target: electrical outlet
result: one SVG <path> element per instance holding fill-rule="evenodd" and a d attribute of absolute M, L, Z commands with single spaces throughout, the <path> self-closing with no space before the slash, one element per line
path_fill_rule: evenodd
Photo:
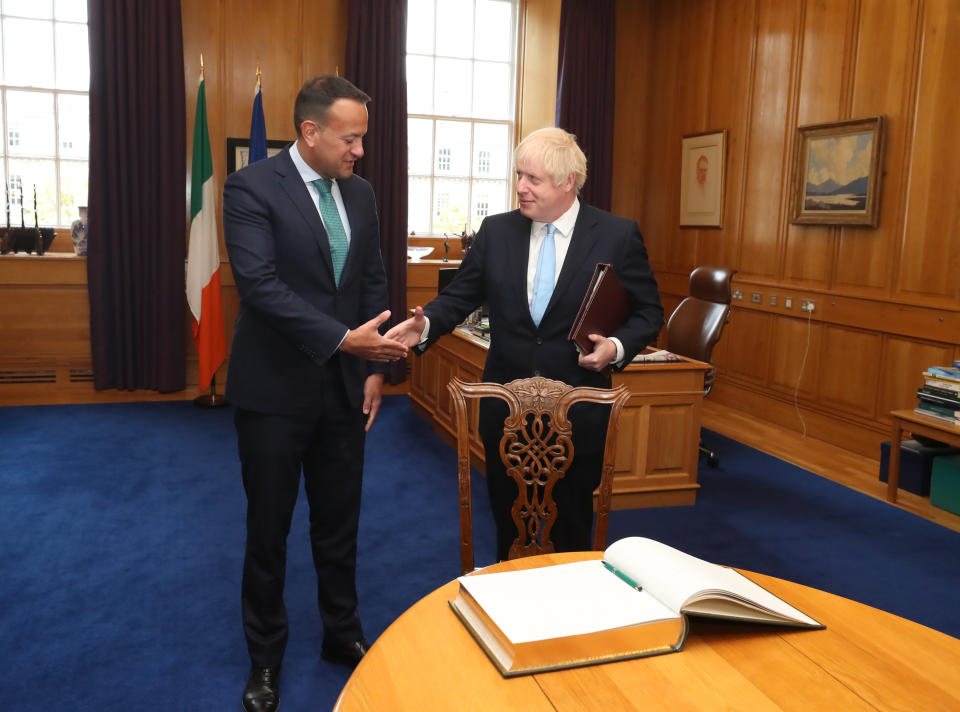
<path fill-rule="evenodd" d="M 732 292 L 732 299 L 735 300 L 742 301 L 743 299 L 743 291 L 739 289 L 737 289 Z"/>
<path fill-rule="evenodd" d="M 762 294 L 759 292 L 751 292 L 751 302 L 755 304 L 762 304 Z"/>
<path fill-rule="evenodd" d="M 784 300 L 784 308 L 787 309 L 792 309 L 793 305 L 793 298 L 791 297 L 785 297 Z"/>
<path fill-rule="evenodd" d="M 777 306 L 778 299 L 776 294 L 772 294 L 770 295 L 769 296 L 769 305 L 772 306 Z"/>
<path fill-rule="evenodd" d="M 801 300 L 801 311 L 809 313 L 813 313 L 815 310 L 815 304 L 814 300 Z"/>

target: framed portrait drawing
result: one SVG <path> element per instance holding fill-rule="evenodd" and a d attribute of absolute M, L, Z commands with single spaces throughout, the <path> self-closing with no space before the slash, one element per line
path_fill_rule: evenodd
<path fill-rule="evenodd" d="M 682 157 L 680 203 L 680 227 L 722 227 L 723 210 L 726 139 L 727 130 L 722 130 L 684 136 L 682 140 Z"/>
<path fill-rule="evenodd" d="M 248 165 L 249 160 L 249 138 L 227 138 L 227 175 Z M 291 142 L 282 140 L 266 140 L 268 157 L 275 155 Z"/>
<path fill-rule="evenodd" d="M 883 115 L 869 118 L 803 126 L 799 127 L 797 135 L 793 207 L 791 222 L 795 224 L 877 226 L 882 175 L 882 163 L 885 139 L 885 120 Z"/>

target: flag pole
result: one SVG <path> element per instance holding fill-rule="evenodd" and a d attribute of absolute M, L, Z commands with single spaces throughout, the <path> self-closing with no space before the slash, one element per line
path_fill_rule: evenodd
<path fill-rule="evenodd" d="M 224 396 L 216 392 L 216 374 L 214 374 L 211 379 L 210 389 L 209 393 L 198 395 L 193 402 L 196 408 L 217 408 L 229 405 Z"/>

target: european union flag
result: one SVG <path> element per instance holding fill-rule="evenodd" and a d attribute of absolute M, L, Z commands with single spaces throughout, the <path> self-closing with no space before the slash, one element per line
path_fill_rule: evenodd
<path fill-rule="evenodd" d="M 251 122 L 248 164 L 267 157 L 267 153 L 265 123 L 262 101 L 262 93 L 260 83 L 258 79 L 253 106 Z"/>

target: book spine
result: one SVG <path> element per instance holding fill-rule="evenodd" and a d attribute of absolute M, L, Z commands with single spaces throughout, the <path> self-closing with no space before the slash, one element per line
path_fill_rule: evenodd
<path fill-rule="evenodd" d="M 960 368 L 942 367 L 928 367 L 926 375 L 934 377 L 960 383 Z"/>
<path fill-rule="evenodd" d="M 960 399 L 950 396 L 930 392 L 925 389 L 919 389 L 916 395 L 920 400 L 944 407 L 954 411 L 960 410 Z"/>
<path fill-rule="evenodd" d="M 926 413 L 936 415 L 951 420 L 956 421 L 960 415 L 958 415 L 958 411 L 951 408 L 942 406 L 926 401 L 921 400 L 918 405 L 916 410 Z"/>
<path fill-rule="evenodd" d="M 950 399 L 960 405 L 960 391 L 930 385 L 926 385 L 918 389 L 918 394 L 922 392 L 932 396 L 938 396 L 942 398 Z"/>
<path fill-rule="evenodd" d="M 913 411 L 919 414 L 938 419 L 950 423 L 957 425 L 960 421 L 957 418 L 940 415 L 917 406 Z"/>
<path fill-rule="evenodd" d="M 925 374 L 925 385 L 960 393 L 960 383 L 950 381 L 938 378 Z"/>

